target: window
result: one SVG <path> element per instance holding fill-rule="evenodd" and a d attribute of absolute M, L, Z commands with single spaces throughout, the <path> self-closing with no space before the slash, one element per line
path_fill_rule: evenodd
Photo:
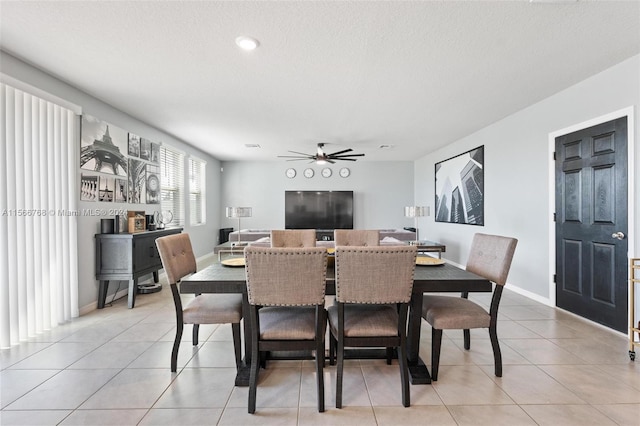
<path fill-rule="evenodd" d="M 0 347 L 5 348 L 52 328 L 78 315 L 77 218 L 78 214 L 77 149 L 79 120 L 73 111 L 0 82 L 0 128 L 0 239 Z"/>
<path fill-rule="evenodd" d="M 161 209 L 164 216 L 170 216 L 164 220 L 172 219 L 168 222 L 164 225 L 180 226 L 184 226 L 184 154 L 174 149 L 167 146 L 162 146 L 160 151 L 161 173 Z M 172 213 L 169 215 L 164 215 L 168 211 Z"/>
<path fill-rule="evenodd" d="M 190 225 L 198 225 L 206 223 L 205 190 L 206 166 L 206 162 L 197 158 L 191 157 L 189 160 L 189 192 L 190 214 Z"/>

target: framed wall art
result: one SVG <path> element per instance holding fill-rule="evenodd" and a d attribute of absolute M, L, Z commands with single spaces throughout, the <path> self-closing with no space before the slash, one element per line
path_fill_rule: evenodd
<path fill-rule="evenodd" d="M 127 160 L 126 155 L 128 151 L 128 136 L 126 131 L 89 115 L 83 115 L 81 125 L 81 134 L 80 167 L 81 169 L 127 177 Z"/>
<path fill-rule="evenodd" d="M 484 145 L 435 164 L 435 222 L 442 222 L 466 224 L 484 226 Z"/>

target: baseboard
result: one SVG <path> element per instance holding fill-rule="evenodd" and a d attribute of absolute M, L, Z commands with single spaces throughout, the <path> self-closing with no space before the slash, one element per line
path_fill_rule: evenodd
<path fill-rule="evenodd" d="M 551 307 L 555 307 L 555 306 L 550 299 L 531 292 L 518 287 L 508 283 L 504 286 L 509 290 L 526 297 L 535 301 Z"/>

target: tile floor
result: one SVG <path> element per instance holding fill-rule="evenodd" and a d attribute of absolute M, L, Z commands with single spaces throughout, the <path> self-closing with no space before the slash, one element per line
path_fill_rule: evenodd
<path fill-rule="evenodd" d="M 463 350 L 462 332 L 445 332 L 439 380 L 432 385 L 411 386 L 411 408 L 402 408 L 399 396 L 400 387 L 397 363 L 387 366 L 383 360 L 346 361 L 343 409 L 335 409 L 335 366 L 325 368 L 326 413 L 316 412 L 315 374 L 312 361 L 273 361 L 261 372 L 256 415 L 247 414 L 247 388 L 234 388 L 234 365 L 230 326 L 202 326 L 199 346 L 190 345 L 190 327 L 186 327 L 180 352 L 178 373 L 169 372 L 170 353 L 174 332 L 174 309 L 168 287 L 159 293 L 139 296 L 134 310 L 126 309 L 126 298 L 13 348 L 0 351 L 0 425 L 216 425 L 401 425 L 418 424 L 441 425 L 640 425 L 640 363 L 629 362 L 627 337 L 508 291 L 503 295 L 498 331 L 503 352 L 504 372 L 502 379 L 493 376 L 493 358 L 486 330 L 472 330 L 471 351 Z M 430 328 L 424 321 L 420 354 L 427 363 L 430 359 Z M 471 296 L 485 306 L 489 301 L 489 294 Z"/>

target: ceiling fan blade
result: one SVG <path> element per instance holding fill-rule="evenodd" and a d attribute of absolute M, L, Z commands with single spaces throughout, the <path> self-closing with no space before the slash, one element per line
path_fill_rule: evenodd
<path fill-rule="evenodd" d="M 333 156 L 342 154 L 353 151 L 352 149 L 346 149 L 341 151 L 340 151 L 329 154 L 326 155 L 330 156 Z"/>
<path fill-rule="evenodd" d="M 356 159 L 346 158 L 334 158 L 334 160 L 345 161 L 357 161 Z"/>
<path fill-rule="evenodd" d="M 327 158 L 328 159 L 324 160 L 331 164 L 335 164 L 335 161 L 331 159 Z"/>
<path fill-rule="evenodd" d="M 291 158 L 304 159 L 308 159 L 313 157 L 308 156 L 304 155 L 306 156 L 276 156 L 279 158 Z"/>
<path fill-rule="evenodd" d="M 314 155 L 306 153 L 305 153 L 294 151 L 288 151 L 288 152 L 297 154 L 302 155 L 307 157 L 311 157 Z"/>
<path fill-rule="evenodd" d="M 331 158 L 336 158 L 340 159 L 348 157 L 358 157 L 365 156 L 365 154 L 343 154 L 345 155 L 331 156 Z"/>

